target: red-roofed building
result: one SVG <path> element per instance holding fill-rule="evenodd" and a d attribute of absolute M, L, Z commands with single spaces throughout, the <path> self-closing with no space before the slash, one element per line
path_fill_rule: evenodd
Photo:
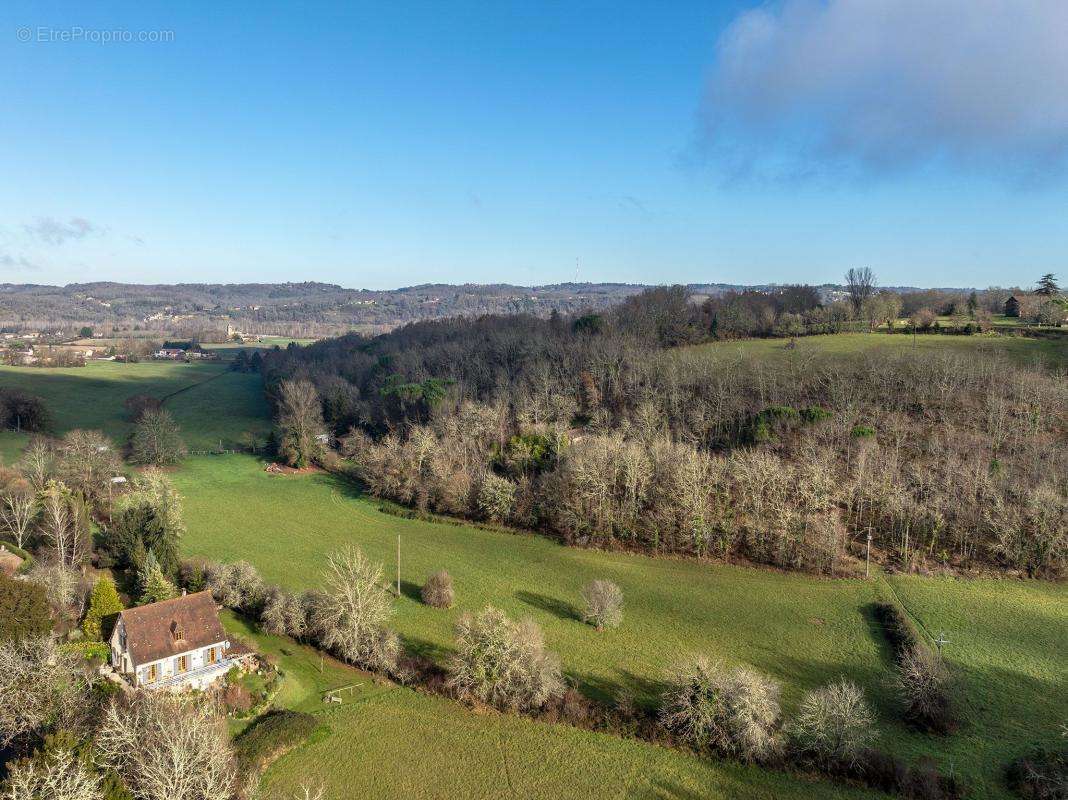
<path fill-rule="evenodd" d="M 187 688 L 203 689 L 223 677 L 233 665 L 231 644 L 219 620 L 216 604 L 210 592 L 205 591 L 125 610 L 120 613 L 110 641 L 112 667 L 137 687 L 182 689 Z"/>

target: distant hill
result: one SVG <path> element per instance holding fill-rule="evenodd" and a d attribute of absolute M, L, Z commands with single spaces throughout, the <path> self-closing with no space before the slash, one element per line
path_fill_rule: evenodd
<path fill-rule="evenodd" d="M 245 333 L 320 336 L 354 329 L 374 334 L 416 320 L 499 313 L 528 313 L 545 316 L 555 310 L 565 313 L 606 308 L 648 287 L 641 284 L 609 283 L 564 283 L 528 287 L 505 284 L 430 284 L 387 290 L 352 289 L 333 284 L 313 282 L 286 283 L 138 285 L 109 282 L 96 282 L 57 286 L 26 284 L 0 284 L 0 327 L 33 329 L 93 327 L 98 332 L 140 331 L 167 332 L 227 331 L 228 325 Z M 715 295 L 731 290 L 776 288 L 773 284 L 751 286 L 711 283 L 688 286 L 696 295 Z M 818 287 L 826 297 L 842 287 L 827 285 Z M 904 292 L 909 287 L 893 287 Z"/>

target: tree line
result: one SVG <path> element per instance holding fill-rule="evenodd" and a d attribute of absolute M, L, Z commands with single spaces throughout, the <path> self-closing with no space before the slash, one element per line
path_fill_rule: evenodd
<path fill-rule="evenodd" d="M 672 348 L 708 335 L 706 309 L 678 289 L 656 289 L 631 299 L 610 313 L 541 319 L 522 315 L 419 323 L 373 339 L 354 335 L 267 354 L 263 366 L 268 393 L 278 411 L 283 456 L 294 464 L 333 458 L 326 443 L 336 438 L 342 463 L 371 493 L 418 509 L 540 530 L 572 543 L 757 561 L 788 568 L 838 574 L 854 571 L 871 532 L 874 557 L 907 569 L 1001 567 L 1032 574 L 1059 574 L 1068 562 L 1068 449 L 1058 431 L 1068 407 L 1068 384 L 1042 367 L 1015 365 L 993 351 L 875 353 L 767 360 Z"/>

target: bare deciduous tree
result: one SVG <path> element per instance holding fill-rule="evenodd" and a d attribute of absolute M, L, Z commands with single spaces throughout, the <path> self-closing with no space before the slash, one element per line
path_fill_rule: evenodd
<path fill-rule="evenodd" d="M 172 415 L 165 408 L 147 409 L 140 415 L 131 438 L 131 460 L 136 463 L 149 464 L 156 466 L 163 466 L 176 463 L 186 456 L 187 449 L 182 439 L 180 430 Z"/>
<path fill-rule="evenodd" d="M 321 402 L 315 386 L 308 380 L 286 380 L 281 382 L 279 392 L 278 424 L 281 433 L 280 454 L 290 466 L 302 468 L 318 460 L 325 448 L 318 438 L 325 433 Z"/>
<path fill-rule="evenodd" d="M 861 314 L 864 301 L 874 294 L 876 286 L 876 278 L 874 272 L 868 267 L 861 268 L 850 268 L 845 275 L 846 286 L 855 317 Z"/>
<path fill-rule="evenodd" d="M 623 595 L 619 586 L 608 580 L 599 579 L 591 582 L 582 588 L 582 595 L 584 603 L 583 619 L 594 626 L 599 630 L 618 627 L 622 620 L 623 608 Z"/>
<path fill-rule="evenodd" d="M 38 498 L 40 512 L 38 522 L 42 536 L 52 549 L 55 562 L 58 566 L 70 568 L 80 565 L 89 551 L 89 542 L 87 525 L 88 517 L 83 501 L 64 484 L 50 479 Z"/>
<path fill-rule="evenodd" d="M 91 773 L 82 762 L 70 750 L 61 749 L 32 760 L 27 759 L 13 763 L 1 800 L 101 800 L 103 796 L 98 777 Z"/>
<path fill-rule="evenodd" d="M 15 544 L 20 548 L 24 548 L 37 511 L 36 496 L 30 484 L 24 480 L 17 480 L 6 486 L 0 501 L 0 523 L 13 539 Z"/>
<path fill-rule="evenodd" d="M 0 644 L 0 749 L 19 736 L 30 733 L 40 733 L 76 719 L 84 706 L 87 682 L 72 655 L 60 649 L 50 635 L 9 641 Z"/>
<path fill-rule="evenodd" d="M 382 583 L 382 566 L 368 560 L 359 548 L 351 548 L 330 555 L 326 579 L 328 590 L 314 609 L 313 625 L 323 646 L 335 652 L 349 662 L 372 669 L 390 670 L 395 667 L 400 648 L 396 635 L 382 627 L 392 614 L 392 597 Z"/>
<path fill-rule="evenodd" d="M 113 701 L 106 711 L 95 742 L 101 763 L 115 770 L 138 800 L 218 800 L 231 797 L 237 778 L 223 718 L 212 704 L 199 697 L 159 693 L 139 693 L 129 702 Z"/>

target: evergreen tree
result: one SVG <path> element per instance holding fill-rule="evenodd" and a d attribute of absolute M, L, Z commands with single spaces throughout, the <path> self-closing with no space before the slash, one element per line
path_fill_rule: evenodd
<path fill-rule="evenodd" d="M 92 590 L 89 600 L 89 606 L 82 623 L 82 629 L 87 639 L 94 640 L 101 640 L 110 635 L 110 627 L 113 617 L 124 609 L 114 583 L 110 577 L 105 575 L 98 579 Z"/>
<path fill-rule="evenodd" d="M 1051 273 L 1046 273 L 1038 282 L 1038 287 L 1035 293 L 1042 296 L 1053 297 L 1059 295 L 1060 291 L 1059 287 L 1055 279 L 1055 275 Z"/>
<path fill-rule="evenodd" d="M 139 604 L 143 605 L 158 602 L 176 597 L 177 593 L 176 587 L 165 576 L 151 551 L 146 561 L 146 570 L 140 577 L 142 591 Z"/>

